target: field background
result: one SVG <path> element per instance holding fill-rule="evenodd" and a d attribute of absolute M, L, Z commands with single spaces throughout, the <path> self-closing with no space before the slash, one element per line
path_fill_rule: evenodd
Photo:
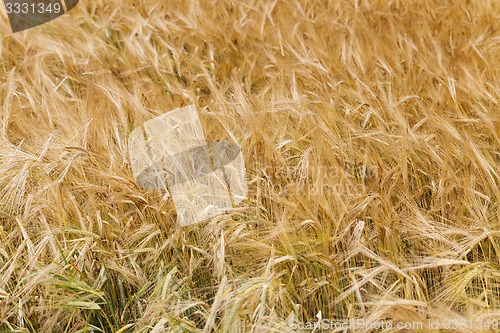
<path fill-rule="evenodd" d="M 500 74 L 500 3 L 496 1 L 366 1 L 260 0 L 238 1 L 117 1 L 83 0 L 70 14 L 28 31 L 12 35 L 3 9 L 0 31 L 0 332 L 292 332 L 294 322 L 316 321 L 318 316 L 335 321 L 359 318 L 397 322 L 462 319 L 484 322 L 500 318 Z M 133 129 L 152 117 L 188 104 L 196 104 L 209 141 L 237 137 L 246 161 L 250 196 L 234 212 L 186 229 L 176 224 L 175 207 L 158 191 L 143 191 L 135 184 L 129 165 L 127 138 Z M 478 332 L 477 328 L 457 332 Z"/>

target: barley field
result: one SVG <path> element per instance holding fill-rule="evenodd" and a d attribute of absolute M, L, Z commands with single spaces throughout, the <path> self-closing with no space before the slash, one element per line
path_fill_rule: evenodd
<path fill-rule="evenodd" d="M 500 327 L 500 1 L 365 0 L 185 0 L 160 1 L 146 0 L 82 0 L 70 13 L 35 28 L 12 34 L 3 6 L 0 19 L 0 332 L 245 332 L 498 332 Z M 130 167 L 128 137 L 132 130 L 154 117 L 186 105 L 196 105 L 208 142 L 236 138 L 245 159 L 248 196 L 237 208 L 202 223 L 180 227 L 172 200 L 160 190 L 145 190 L 137 185 Z"/>

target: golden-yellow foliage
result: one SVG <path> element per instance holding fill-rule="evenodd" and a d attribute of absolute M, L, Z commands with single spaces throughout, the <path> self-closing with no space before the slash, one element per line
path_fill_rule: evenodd
<path fill-rule="evenodd" d="M 494 0 L 392 1 L 269 0 L 227 1 L 83 0 L 67 15 L 28 31 L 10 34 L 6 14 L 1 11 L 0 78 L 0 332 L 288 332 L 299 323 L 317 321 L 320 315 L 334 322 L 358 318 L 392 323 L 467 320 L 486 326 L 500 317 L 500 74 L 500 3 Z M 190 104 L 196 104 L 209 141 L 237 138 L 245 155 L 250 197 L 233 212 L 184 229 L 176 222 L 174 205 L 158 191 L 142 191 L 134 182 L 129 163 L 127 137 L 134 128 L 157 115 Z M 477 325 L 459 332 L 479 331 Z M 425 325 L 420 331 L 437 331 Z M 354 332 L 371 331 L 359 326 Z"/>

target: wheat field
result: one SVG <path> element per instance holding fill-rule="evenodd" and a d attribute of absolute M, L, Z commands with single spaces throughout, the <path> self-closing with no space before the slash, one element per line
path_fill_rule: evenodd
<path fill-rule="evenodd" d="M 3 8 L 0 30 L 0 332 L 331 332 L 497 332 L 500 315 L 500 3 L 496 1 L 366 0 L 254 0 L 124 1 L 82 0 L 70 13 L 36 28 L 12 34 Z M 131 173 L 127 139 L 132 130 L 148 120 L 176 108 L 195 104 L 208 141 L 236 138 L 245 158 L 249 196 L 231 212 L 191 226 L 180 227 L 172 200 L 161 191 L 140 189 Z M 343 328 L 331 325 L 362 320 L 386 326 L 358 325 Z M 421 323 L 422 327 L 397 325 Z M 463 323 L 453 330 L 449 323 Z"/>

